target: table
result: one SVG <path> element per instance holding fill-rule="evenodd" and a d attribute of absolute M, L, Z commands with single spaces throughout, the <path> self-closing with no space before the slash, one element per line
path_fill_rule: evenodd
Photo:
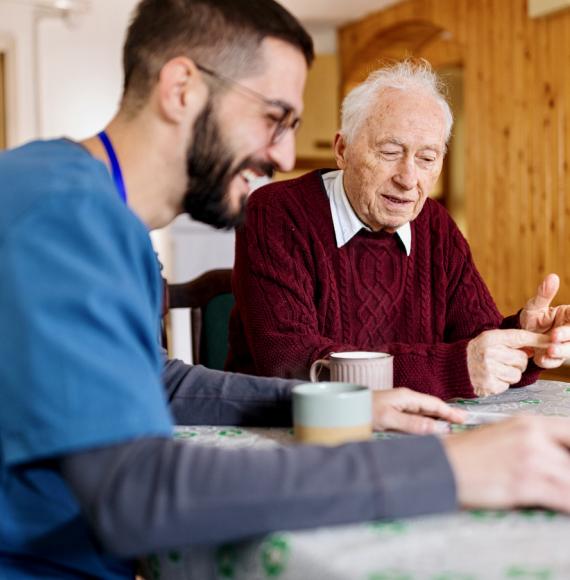
<path fill-rule="evenodd" d="M 210 578 L 244 580 L 278 579 L 283 580 L 453 580 L 534 579 L 539 580 L 570 579 L 570 517 L 550 511 L 528 509 L 508 512 L 479 510 L 393 521 L 381 521 L 307 531 L 274 533 L 258 540 L 227 545 L 214 549 L 192 549 L 151 556 L 145 561 L 144 574 L 150 580 L 202 580 Z M 458 400 L 453 404 L 478 413 L 536 414 L 570 416 L 570 384 L 551 381 L 539 381 L 533 385 L 484 399 Z M 291 444 L 293 430 L 221 427 L 178 427 L 175 435 L 191 444 L 203 444 L 227 448 L 262 447 Z M 392 437 L 391 433 L 376 433 L 375 438 Z M 455 426 L 454 431 L 471 427 Z"/>

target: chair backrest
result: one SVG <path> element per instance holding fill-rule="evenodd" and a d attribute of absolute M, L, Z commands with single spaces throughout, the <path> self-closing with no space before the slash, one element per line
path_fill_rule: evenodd
<path fill-rule="evenodd" d="M 170 309 L 177 308 L 190 308 L 190 330 L 192 341 L 192 347 L 193 363 L 202 364 L 210 368 L 223 370 L 228 348 L 228 329 L 230 314 L 234 304 L 234 299 L 231 287 L 232 269 L 215 269 L 207 272 L 195 279 L 185 283 L 168 285 L 168 305 Z"/>

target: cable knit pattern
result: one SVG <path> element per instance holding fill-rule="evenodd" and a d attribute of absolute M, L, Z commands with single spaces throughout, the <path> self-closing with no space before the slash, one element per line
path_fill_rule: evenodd
<path fill-rule="evenodd" d="M 467 243 L 443 207 L 429 198 L 417 219 L 412 222 L 412 251 L 408 258 L 398 237 L 384 232 L 374 233 L 363 230 L 341 248 L 337 248 L 328 198 L 318 171 L 293 180 L 271 184 L 255 192 L 248 202 L 246 225 L 237 232 L 233 285 L 236 301 L 230 324 L 230 350 L 226 367 L 230 370 L 262 375 L 306 378 L 311 362 L 334 351 L 361 350 L 387 351 L 395 355 L 395 383 L 445 398 L 474 396 L 466 365 L 466 344 L 483 331 L 503 326 L 503 319 L 475 266 Z M 534 366 L 526 372 L 520 384 L 528 384 L 538 377 Z M 516 327 L 515 319 L 504 320 L 504 326 Z"/>

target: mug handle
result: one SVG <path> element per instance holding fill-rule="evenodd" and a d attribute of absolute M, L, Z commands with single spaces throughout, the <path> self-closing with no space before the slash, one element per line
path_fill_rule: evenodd
<path fill-rule="evenodd" d="M 323 367 L 330 369 L 330 361 L 325 359 L 318 359 L 311 364 L 310 371 L 310 382 L 314 383 L 318 382 L 318 378 L 321 372 Z"/>

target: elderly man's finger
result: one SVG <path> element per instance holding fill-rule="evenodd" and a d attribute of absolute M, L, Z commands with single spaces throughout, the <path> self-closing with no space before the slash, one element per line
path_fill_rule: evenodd
<path fill-rule="evenodd" d="M 497 378 L 493 378 L 495 379 L 487 381 L 484 385 L 480 386 L 474 387 L 474 391 L 477 397 L 487 397 L 493 395 L 499 394 L 505 391 L 509 388 L 510 384 Z"/>
<path fill-rule="evenodd" d="M 522 370 L 516 367 L 504 364 L 498 364 L 495 372 L 495 376 L 500 380 L 511 385 L 518 383 L 521 380 L 523 369 Z"/>
<path fill-rule="evenodd" d="M 564 324 L 566 325 L 556 327 L 551 331 L 550 335 L 552 343 L 562 343 L 570 340 L 570 324 Z"/>
<path fill-rule="evenodd" d="M 554 308 L 551 307 L 549 310 L 554 312 L 554 318 L 552 326 L 552 329 L 570 324 L 570 305 L 561 305 Z"/>
<path fill-rule="evenodd" d="M 525 330 L 515 329 L 506 329 L 502 330 L 488 331 L 488 336 L 489 344 L 504 345 L 514 348 L 535 347 L 545 347 L 552 342 L 550 336 Z"/>
<path fill-rule="evenodd" d="M 569 325 L 570 323 L 570 305 L 561 305 L 563 306 L 559 306 L 557 312 L 560 312 L 560 316 L 562 320 L 563 321 L 559 324 L 562 325 Z"/>
<path fill-rule="evenodd" d="M 546 349 L 544 349 L 548 357 L 555 358 L 561 358 L 563 359 L 570 358 L 570 342 L 565 342 L 563 343 L 553 344 L 549 345 Z"/>
<path fill-rule="evenodd" d="M 559 368 L 563 364 L 566 359 L 564 358 L 550 357 L 543 351 L 534 356 L 534 360 L 535 364 L 541 368 L 546 369 L 552 369 Z"/>
<path fill-rule="evenodd" d="M 535 353 L 535 349 L 528 349 L 526 348 L 516 349 L 505 347 L 501 350 L 500 362 L 505 365 L 511 366 L 518 369 L 522 372 L 527 368 L 529 355 L 527 351 L 530 351 L 530 356 Z"/>
<path fill-rule="evenodd" d="M 525 306 L 525 310 L 529 311 L 540 310 L 548 307 L 558 291 L 560 284 L 560 280 L 557 274 L 552 273 L 547 275 L 538 287 L 535 296 L 529 300 Z"/>

